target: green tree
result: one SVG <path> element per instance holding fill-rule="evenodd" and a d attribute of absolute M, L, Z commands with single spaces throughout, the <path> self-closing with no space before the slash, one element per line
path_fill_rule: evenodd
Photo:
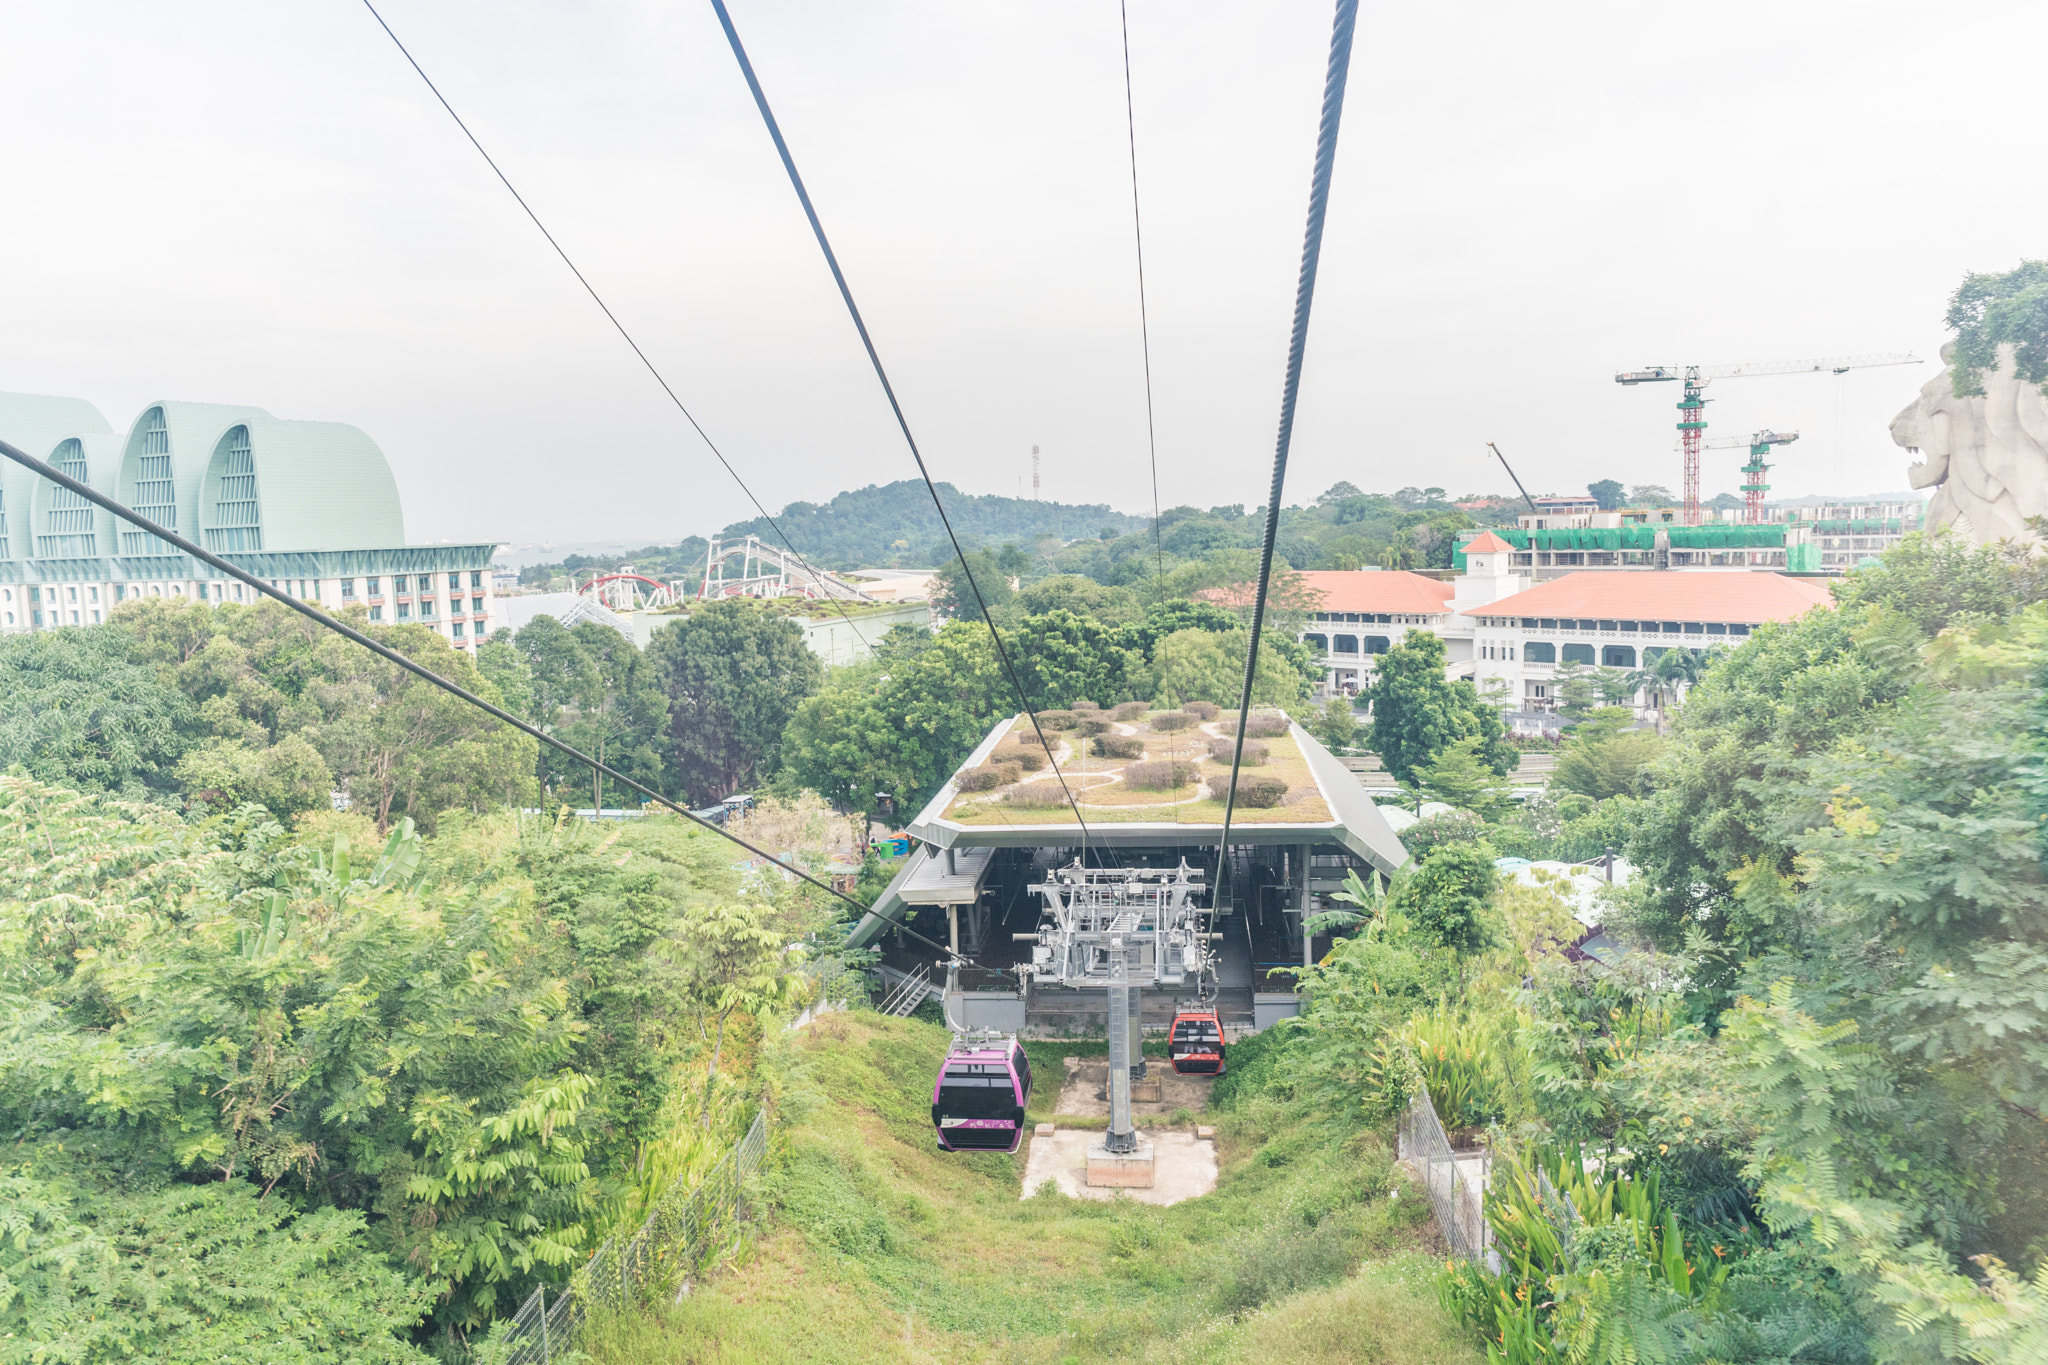
<path fill-rule="evenodd" d="M 899 643 L 893 631 L 872 662 L 834 670 L 821 688 L 798 704 L 784 735 L 788 779 L 865 814 L 880 813 L 892 807 L 906 820 L 927 802 L 1000 717 L 1016 714 L 1014 699 L 981 623 L 955 620 L 928 637 L 920 633 Z"/>
<path fill-rule="evenodd" d="M 790 950 L 785 935 L 770 925 L 770 914 L 764 907 L 738 902 L 708 905 L 684 922 L 682 940 L 689 962 L 694 993 L 714 1022 L 715 1034 L 707 1083 L 715 1088 L 726 1023 L 735 1011 L 758 1014 L 796 1002 L 807 987 L 800 952 Z M 709 1124 L 712 1106 L 706 1105 L 705 1122 Z"/>
<path fill-rule="evenodd" d="M 174 790 L 176 763 L 190 743 L 196 717 L 190 701 L 148 666 L 129 661 L 134 638 L 122 624 L 24 633 L 0 638 L 0 768 L 18 766 L 43 780 L 140 796 Z"/>
<path fill-rule="evenodd" d="M 1625 708 L 1602 708 L 1574 731 L 1559 754 L 1550 785 L 1560 791 L 1577 793 L 1597 802 L 1613 796 L 1638 793 L 1646 771 L 1664 749 L 1663 741 L 1652 731 L 1626 729 L 1632 714 Z"/>
<path fill-rule="evenodd" d="M 991 614 L 1010 603 L 1017 590 L 1011 581 L 1027 570 L 1028 562 L 1014 543 L 999 551 L 968 549 L 964 560 L 956 554 L 934 577 L 929 588 L 932 610 L 947 619 L 980 621 L 984 604 Z"/>
<path fill-rule="evenodd" d="M 1004 630 L 1005 642 L 1032 709 L 1063 708 L 1083 699 L 1106 705 L 1136 698 L 1149 681 L 1145 657 L 1127 644 L 1127 633 L 1094 620 L 1060 609 L 1024 618 L 1016 628 Z"/>
<path fill-rule="evenodd" d="M 1486 948 L 1494 937 L 1487 923 L 1487 910 L 1499 879 L 1493 864 L 1496 852 L 1484 841 L 1459 841 L 1442 844 L 1431 852 L 1411 874 L 1397 886 L 1396 909 L 1406 916 L 1416 931 L 1427 940 L 1463 959 Z"/>
<path fill-rule="evenodd" d="M 1507 798 L 1499 776 L 1480 757 L 1485 742 L 1475 735 L 1452 742 L 1441 750 L 1426 764 L 1416 770 L 1415 784 L 1425 796 L 1459 809 L 1486 815 L 1498 810 Z"/>
<path fill-rule="evenodd" d="M 1347 749 L 1357 742 L 1359 730 L 1353 705 L 1348 697 L 1338 696 L 1329 699 L 1325 706 L 1317 709 L 1312 718 L 1310 728 L 1324 743 L 1333 749 Z"/>
<path fill-rule="evenodd" d="M 1958 334 L 1951 356 L 1953 393 L 1958 397 L 1984 394 L 1982 372 L 2002 368 L 2001 348 L 2011 346 L 2017 378 L 2048 390 L 2048 261 L 2023 261 L 2013 270 L 2004 274 L 1972 273 L 1966 276 L 1950 299 L 1944 323 Z"/>
<path fill-rule="evenodd" d="M 1602 510 L 1614 510 L 1622 506 L 1625 498 L 1625 489 L 1621 482 L 1609 478 L 1589 483 L 1587 490 Z"/>
<path fill-rule="evenodd" d="M 538 743 L 427 682 L 344 639 L 330 636 L 319 641 L 312 651 L 313 676 L 304 693 L 316 716 L 305 732 L 344 791 L 384 830 L 399 816 L 409 816 L 430 830 L 441 812 L 462 808 L 478 811 L 518 802 L 532 790 Z M 402 654 L 494 702 L 496 690 L 477 673 L 471 658 L 428 627 L 403 625 L 373 632 Z"/>
<path fill-rule="evenodd" d="M 668 701 L 657 681 L 656 663 L 621 632 L 594 622 L 581 622 L 571 632 L 588 668 L 583 672 L 584 686 L 574 699 L 574 718 L 557 726 L 561 737 L 601 762 L 658 791 L 665 785 L 662 756 L 669 713 Z M 605 787 L 594 768 L 586 775 L 596 807 L 602 808 Z M 637 804 L 642 799 L 612 785 L 613 797 Z"/>
<path fill-rule="evenodd" d="M 1379 659 L 1367 694 L 1373 707 L 1369 743 L 1385 768 L 1404 784 L 1414 784 L 1419 769 L 1450 745 L 1466 737 L 1479 739 L 1478 757 L 1497 774 L 1504 775 L 1518 766 L 1519 756 L 1505 738 L 1505 728 L 1498 711 L 1482 702 L 1470 681 L 1452 682 L 1444 676 L 1447 656 L 1443 641 L 1432 632 L 1414 630 Z"/>
<path fill-rule="evenodd" d="M 801 628 L 791 621 L 771 615 L 749 598 L 716 601 L 654 634 L 646 652 L 656 679 L 669 700 L 669 746 L 682 788 L 693 801 L 710 801 L 751 788 L 780 767 L 785 730 L 805 699 L 817 691 L 824 677 L 824 666 L 806 645 Z"/>
<path fill-rule="evenodd" d="M 1574 661 L 1559 665 L 1556 671 L 1556 693 L 1559 714 L 1569 720 L 1576 721 L 1583 718 L 1601 696 L 1596 676 L 1589 673 L 1583 665 Z"/>
<path fill-rule="evenodd" d="M 1192 628 L 1164 637 L 1154 651 L 1150 691 L 1163 704 L 1178 705 L 1189 701 L 1206 700 L 1228 708 L 1240 705 L 1248 632 L 1237 631 L 1221 634 Z M 1262 649 L 1253 686 L 1253 704 L 1289 706 L 1297 704 L 1306 690 L 1304 680 L 1291 661 L 1272 649 L 1270 639 Z"/>
<path fill-rule="evenodd" d="M 146 1360 L 182 1365 L 229 1360 L 293 1360 L 325 1365 L 424 1365 L 432 1358 L 405 1341 L 437 1293 L 433 1280 L 408 1275 L 370 1250 L 363 1212 L 330 1208 L 304 1212 L 283 1198 L 263 1199 L 247 1183 L 176 1184 L 152 1191 L 37 1179 L 16 1173 L 0 1178 L 0 1202 L 10 1209 L 9 1236 L 0 1243 L 0 1271 L 12 1290 L 0 1313 L 0 1360 L 106 1362 Z"/>

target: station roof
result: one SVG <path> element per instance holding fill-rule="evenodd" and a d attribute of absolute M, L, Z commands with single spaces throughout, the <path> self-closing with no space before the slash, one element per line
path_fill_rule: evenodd
<path fill-rule="evenodd" d="M 1661 619 L 1749 623 L 1790 620 L 1832 600 L 1826 584 L 1818 581 L 1753 570 L 1661 572 L 1587 571 L 1570 574 L 1473 609 L 1470 614 L 1486 616 Z"/>
<path fill-rule="evenodd" d="M 849 937 L 849 946 L 870 944 L 918 904 L 970 904 L 974 897 L 941 900 L 950 881 L 983 878 L 994 848 L 1060 848 L 1163 849 L 1214 846 L 1222 837 L 1220 801 L 1190 796 L 1178 802 L 1128 804 L 1129 791 L 1108 780 L 1116 763 L 1090 759 L 1085 772 L 1070 736 L 1055 739 L 1063 751 L 1062 768 L 1080 798 L 1085 830 L 1069 806 L 1008 808 L 999 793 L 963 800 L 956 782 L 948 782 L 905 830 L 928 847 L 916 851 Z M 1268 744 L 1271 757 L 1260 769 L 1289 774 L 1301 796 L 1275 808 L 1248 808 L 1240 801 L 1231 828 L 1231 845 L 1337 846 L 1389 874 L 1408 861 L 1407 850 L 1357 778 L 1309 734 L 1290 722 L 1288 734 L 1252 742 Z M 959 770 L 981 767 L 1025 720 L 1019 715 L 997 724 Z M 1119 792 L 1126 804 L 1095 804 L 1085 793 Z M 955 872 L 945 872 L 945 850 L 956 850 Z M 1200 731 L 1181 731 L 1180 737 L 1207 743 Z M 1222 765 L 1213 765 L 1204 780 L 1215 777 Z M 1030 785 L 1049 781 L 1049 770 Z"/>

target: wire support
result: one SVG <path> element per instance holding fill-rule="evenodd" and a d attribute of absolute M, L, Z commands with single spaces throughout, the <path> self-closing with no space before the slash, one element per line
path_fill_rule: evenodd
<path fill-rule="evenodd" d="M 0 455 L 41 477 L 84 498 L 186 554 L 281 604 L 558 752 L 784 870 L 865 915 L 869 908 L 801 869 L 773 855 L 520 718 L 349 625 L 275 587 L 268 582 L 120 503 L 115 499 L 6 442 L 0 440 Z M 945 951 L 947 947 L 905 928 L 905 932 Z"/>
<path fill-rule="evenodd" d="M 875 345 L 761 85 L 723 0 L 710 1 L 801 205 L 923 481 L 939 515 L 988 630 L 1004 674 L 1049 759 L 1055 753 L 1028 698 L 952 524 Z M 1051 768 L 1081 828 L 1084 852 L 1090 832 L 1075 797 L 1056 761 Z"/>
<path fill-rule="evenodd" d="M 371 15 L 550 246 L 705 445 L 798 562 L 822 584 L 822 577 L 800 552 L 656 366 L 504 172 L 370 1 L 362 0 Z M 824 595 L 863 646 L 871 652 L 873 647 L 829 591 Z"/>
<path fill-rule="evenodd" d="M 1334 19 L 1289 350 L 1287 358 L 1277 442 L 1267 502 L 1258 581 L 1244 670 L 1240 712 L 1213 884 L 1220 890 L 1228 858 L 1229 839 L 1270 580 L 1282 497 L 1327 210 L 1327 206 L 1356 21 L 1357 0 L 1336 0 Z"/>
<path fill-rule="evenodd" d="M 1164 594 L 1163 550 L 1152 376 L 1149 351 L 1149 321 L 1145 275 L 1138 165 L 1135 144 L 1135 122 L 1128 26 L 1127 0 L 1120 0 L 1120 17 L 1126 93 L 1127 129 L 1132 190 L 1133 220 L 1146 406 L 1149 462 L 1154 511 L 1155 559 L 1155 591 L 1163 601 Z"/>

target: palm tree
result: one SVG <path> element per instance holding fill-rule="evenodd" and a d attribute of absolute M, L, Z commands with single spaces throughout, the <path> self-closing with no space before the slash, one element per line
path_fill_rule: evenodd
<path fill-rule="evenodd" d="M 1685 692 L 1697 683 L 1704 670 L 1703 652 L 1683 647 L 1664 649 L 1646 670 L 1638 670 L 1652 691 L 1659 715 L 1659 734 L 1664 733 L 1667 710 L 1663 703 L 1663 696 L 1668 690 L 1674 705 L 1681 700 Z"/>

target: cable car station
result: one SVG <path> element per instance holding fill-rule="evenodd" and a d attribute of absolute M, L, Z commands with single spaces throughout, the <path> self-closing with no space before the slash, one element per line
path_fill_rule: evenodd
<path fill-rule="evenodd" d="M 905 1014 L 936 993 L 957 1041 L 944 1073 L 1005 1050 L 1005 1037 L 1107 1037 L 1110 1130 L 1088 1155 L 1089 1184 L 1142 1187 L 1150 1183 L 1151 1149 L 1134 1129 L 1132 1103 L 1160 1097 L 1141 1050 L 1145 1032 L 1166 1036 L 1175 1074 L 1213 1077 L 1226 1069 L 1226 1040 L 1263 1029 L 1298 1011 L 1294 969 L 1314 961 L 1329 941 L 1304 935 L 1303 924 L 1352 871 L 1392 874 L 1409 856 L 1357 778 L 1309 734 L 1277 712 L 1252 713 L 1225 866 L 1217 866 L 1237 717 L 1197 704 L 1171 712 L 1129 703 L 1114 710 L 1015 716 L 997 725 L 907 828 L 915 847 L 896 876 L 849 936 L 849 946 L 878 948 L 887 1010 Z M 968 1114 L 951 1114 L 941 1085 L 934 1091 L 934 1119 L 949 1150 L 959 1144 Z"/>

